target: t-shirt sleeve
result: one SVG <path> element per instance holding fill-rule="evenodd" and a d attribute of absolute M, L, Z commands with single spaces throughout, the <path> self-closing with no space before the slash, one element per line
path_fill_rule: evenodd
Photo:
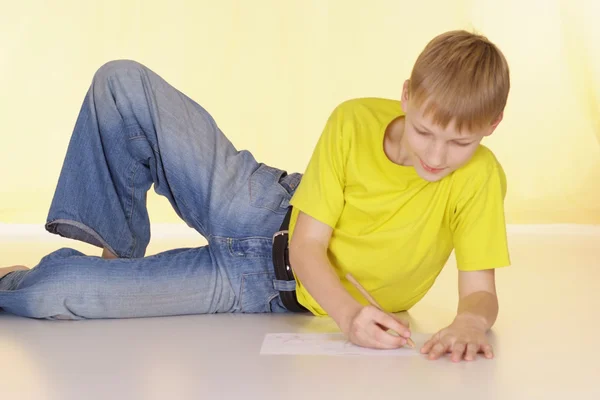
<path fill-rule="evenodd" d="M 488 173 L 481 173 L 467 180 L 461 191 L 461 195 L 457 202 L 452 224 L 455 252 L 458 270 L 471 271 L 497 268 L 510 265 L 510 260 L 507 239 L 504 205 L 507 186 L 505 173 L 499 163 L 495 162 L 488 168 L 483 168 Z"/>
<path fill-rule="evenodd" d="M 352 116 L 344 102 L 332 112 L 328 119 L 307 166 L 300 183 L 290 202 L 294 207 L 331 227 L 335 228 L 344 206 L 344 196 L 346 164 L 350 142 L 348 129 Z"/>

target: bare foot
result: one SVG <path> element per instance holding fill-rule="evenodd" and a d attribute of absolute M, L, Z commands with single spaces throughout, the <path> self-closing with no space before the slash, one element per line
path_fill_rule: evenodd
<path fill-rule="evenodd" d="M 102 254 L 102 258 L 109 259 L 114 259 L 118 258 L 117 256 L 110 251 L 108 249 L 104 248 Z"/>
<path fill-rule="evenodd" d="M 6 275 L 11 272 L 23 270 L 29 270 L 29 268 L 25 266 L 19 265 L 15 265 L 15 266 L 0 268 L 0 279 Z"/>

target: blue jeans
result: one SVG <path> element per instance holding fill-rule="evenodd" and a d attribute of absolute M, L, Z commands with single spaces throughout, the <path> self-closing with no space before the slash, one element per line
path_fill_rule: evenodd
<path fill-rule="evenodd" d="M 287 311 L 280 300 L 278 289 L 294 290 L 294 282 L 276 281 L 272 264 L 272 237 L 283 221 L 290 199 L 301 179 L 301 174 L 288 172 L 257 162 L 249 151 L 238 151 L 226 137 L 206 110 L 143 65 L 132 61 L 112 61 L 102 66 L 95 75 L 76 122 L 50 209 L 46 227 L 49 232 L 106 248 L 120 257 L 114 260 L 85 255 L 73 249 L 62 248 L 44 257 L 37 266 L 29 271 L 13 272 L 0 281 L 0 307 L 11 313 L 32 318 L 64 319 L 141 317 L 232 312 L 254 313 Z M 206 238 L 208 246 L 176 249 L 144 258 L 150 238 L 150 225 L 146 205 L 146 195 L 152 184 L 157 193 L 166 197 L 182 220 Z"/>

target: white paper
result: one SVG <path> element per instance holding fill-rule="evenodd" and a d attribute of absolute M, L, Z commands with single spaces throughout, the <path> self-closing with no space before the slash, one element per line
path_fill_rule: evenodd
<path fill-rule="evenodd" d="M 419 346 L 418 339 L 421 335 L 413 335 L 412 339 L 418 345 L 413 348 L 407 346 L 398 349 L 384 350 L 366 348 L 355 345 L 349 342 L 342 333 L 271 333 L 265 335 L 261 349 L 261 355 L 332 355 L 336 356 L 345 355 L 391 356 L 413 356 L 419 354 Z"/>

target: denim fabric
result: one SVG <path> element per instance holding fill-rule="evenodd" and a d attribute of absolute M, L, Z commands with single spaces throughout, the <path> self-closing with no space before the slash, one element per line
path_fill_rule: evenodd
<path fill-rule="evenodd" d="M 146 67 L 133 61 L 120 60 L 106 63 L 96 73 L 78 116 L 48 215 L 46 229 L 52 233 L 104 247 L 121 257 L 113 261 L 85 255 L 73 249 L 63 248 L 46 256 L 30 271 L 13 272 L 0 281 L 0 308 L 15 314 L 35 318 L 63 319 L 140 317 L 229 312 L 286 312 L 278 295 L 278 288 L 294 286 L 276 281 L 272 265 L 272 236 L 283 221 L 290 199 L 301 179 L 300 173 L 292 173 L 257 162 L 250 152 L 237 150 L 222 132 L 207 111 Z M 144 258 L 151 232 L 145 196 L 152 185 L 157 193 L 166 197 L 182 220 L 206 238 L 209 245 L 197 248 L 176 249 Z"/>

